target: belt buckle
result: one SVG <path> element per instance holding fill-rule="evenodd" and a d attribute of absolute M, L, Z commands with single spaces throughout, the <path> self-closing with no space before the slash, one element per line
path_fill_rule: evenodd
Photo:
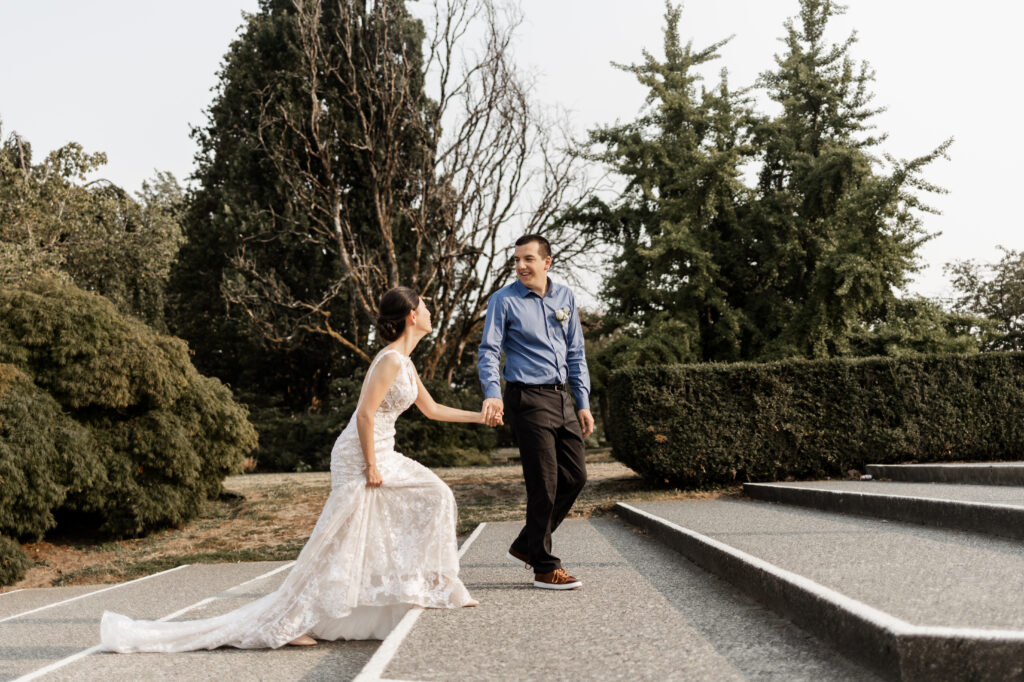
<path fill-rule="evenodd" d="M 557 384 L 553 385 L 553 387 L 556 392 L 559 392 L 564 391 L 564 386 L 561 384 Z"/>

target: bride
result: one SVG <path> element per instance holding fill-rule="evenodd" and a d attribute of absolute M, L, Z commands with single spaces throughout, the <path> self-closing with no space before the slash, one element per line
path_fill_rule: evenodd
<path fill-rule="evenodd" d="M 432 330 L 430 314 L 419 294 L 400 286 L 382 295 L 377 335 L 388 343 L 373 359 L 363 383 L 357 409 L 331 449 L 331 492 L 309 539 L 282 585 L 276 591 L 226 614 L 205 619 L 174 622 L 138 620 L 104 611 L 101 624 L 102 649 L 118 652 L 174 652 L 230 646 L 241 648 L 277 648 L 285 644 L 312 645 L 319 639 L 383 639 L 412 605 L 434 608 L 477 606 L 458 576 L 455 499 L 447 485 L 425 466 L 394 451 L 394 423 L 399 414 L 414 403 L 431 420 L 484 423 L 481 413 L 438 405 L 425 389 L 409 357 L 421 338 Z"/>

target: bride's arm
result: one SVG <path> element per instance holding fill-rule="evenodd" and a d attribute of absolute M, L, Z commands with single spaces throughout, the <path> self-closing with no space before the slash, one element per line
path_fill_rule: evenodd
<path fill-rule="evenodd" d="M 366 474 L 367 484 L 372 487 L 379 487 L 382 481 L 376 466 L 374 429 L 375 414 L 383 399 L 396 377 L 401 365 L 401 360 L 392 354 L 387 354 L 377 363 L 364 389 L 356 415 L 357 430 L 362 452 L 367 465 Z"/>
<path fill-rule="evenodd" d="M 428 419 L 439 421 L 473 423 L 486 423 L 481 412 L 468 411 L 438 404 L 429 393 L 417 375 L 418 393 L 415 405 Z M 502 423 L 499 417 L 498 424 Z"/>

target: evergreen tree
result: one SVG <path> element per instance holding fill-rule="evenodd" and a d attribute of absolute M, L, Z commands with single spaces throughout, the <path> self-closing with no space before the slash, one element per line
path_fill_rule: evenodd
<path fill-rule="evenodd" d="M 866 65 L 857 66 L 848 54 L 856 36 L 839 45 L 829 45 L 824 37 L 829 20 L 843 9 L 828 0 L 801 0 L 799 23 L 787 21 L 786 52 L 776 57 L 777 69 L 762 75 L 759 83 L 782 109 L 776 117 L 753 113 L 746 92 L 729 90 L 724 73 L 717 89 L 703 89 L 697 69 L 716 57 L 722 42 L 700 51 L 679 47 L 679 9 L 668 6 L 664 63 L 645 53 L 645 64 L 629 68 L 649 90 L 646 111 L 634 122 L 592 131 L 593 157 L 610 166 L 626 183 L 623 193 L 610 205 L 594 199 L 584 210 L 566 217 L 589 231 L 599 230 L 619 248 L 602 292 L 609 309 L 601 333 L 609 336 L 597 361 L 610 367 L 651 362 L 729 361 L 855 354 L 883 349 L 890 354 L 917 348 L 964 350 L 972 347 L 961 316 L 949 317 L 927 302 L 898 300 L 898 292 L 918 266 L 917 250 L 928 238 L 917 214 L 931 210 L 918 199 L 917 191 L 942 191 L 921 179 L 921 170 L 947 150 L 949 140 L 928 155 L 904 162 L 885 156 L 888 169 L 871 152 L 885 137 L 870 135 L 872 74 Z M 748 188 L 740 171 L 756 169 L 757 185 Z"/>
<path fill-rule="evenodd" d="M 930 212 L 914 191 L 943 191 L 921 179 L 920 170 L 945 153 L 951 140 L 924 156 L 903 163 L 887 156 L 891 169 L 885 173 L 871 152 L 886 136 L 871 134 L 871 118 L 881 110 L 870 108 L 873 74 L 866 63 L 856 64 L 849 53 L 857 38 L 854 33 L 842 44 L 829 44 L 824 36 L 830 19 L 846 9 L 830 0 L 800 0 L 799 23 L 786 21 L 785 52 L 776 57 L 776 69 L 763 74 L 760 82 L 782 113 L 757 125 L 755 139 L 761 163 L 756 202 L 747 218 L 755 233 L 753 256 L 758 272 L 747 312 L 758 334 L 749 353 L 751 357 L 824 356 L 851 353 L 850 335 L 894 304 L 898 290 L 918 268 L 918 248 L 929 239 L 916 212 Z"/>
<path fill-rule="evenodd" d="M 744 291 L 752 285 L 746 253 L 750 246 L 743 219 L 748 192 L 741 183 L 740 168 L 751 154 L 744 125 L 751 112 L 744 93 L 730 91 L 724 69 L 717 87 L 703 87 L 699 67 L 717 58 L 724 40 L 700 50 L 679 44 L 680 8 L 667 7 L 663 63 L 645 51 L 643 64 L 618 67 L 634 74 L 649 91 L 644 112 L 636 121 L 591 131 L 592 157 L 609 165 L 627 182 L 622 193 L 611 205 L 597 199 L 566 219 L 579 223 L 585 230 L 598 232 L 620 249 L 604 282 L 602 295 L 609 307 L 604 330 L 617 329 L 617 339 L 606 352 L 636 356 L 636 344 L 651 347 L 640 356 L 680 362 L 740 359 L 748 324 L 743 309 Z"/>
<path fill-rule="evenodd" d="M 338 359 L 332 357 L 329 343 L 314 349 L 309 343 L 298 353 L 270 345 L 242 319 L 231 317 L 221 287 L 224 279 L 234 276 L 229 260 L 244 240 L 269 232 L 275 216 L 286 211 L 288 189 L 260 147 L 259 113 L 269 100 L 302 107 L 301 89 L 294 76 L 301 67 L 301 56 L 297 44 L 297 28 L 290 2 L 262 2 L 258 13 L 247 16 L 243 34 L 232 43 L 222 65 L 215 98 L 208 111 L 208 125 L 191 131 L 199 147 L 193 178 L 198 186 L 189 194 L 183 225 L 186 239 L 172 270 L 170 289 L 170 315 L 173 332 L 189 341 L 199 368 L 251 394 L 284 393 L 291 382 L 300 394 L 288 402 L 307 405 L 318 384 L 321 390 Z M 278 239 L 268 243 L 256 241 L 247 251 L 252 258 L 279 258 L 276 270 L 285 286 L 316 287 L 323 275 L 316 270 L 321 259 L 314 249 L 295 243 L 283 244 Z M 265 132 L 276 139 L 280 133 L 272 129 Z"/>

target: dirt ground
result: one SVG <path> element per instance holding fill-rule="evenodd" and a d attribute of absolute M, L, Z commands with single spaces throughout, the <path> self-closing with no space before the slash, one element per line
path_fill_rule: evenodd
<path fill-rule="evenodd" d="M 0 588 L 0 593 L 22 588 L 119 582 L 187 563 L 221 562 L 294 559 L 305 543 L 319 515 L 330 490 L 330 473 L 324 472 L 272 474 L 245 474 L 225 479 L 226 494 L 219 499 L 205 502 L 199 516 L 181 528 L 162 529 L 143 538 L 112 541 L 99 541 L 50 533 L 43 541 L 22 545 L 35 564 L 20 583 Z M 437 468 L 433 470 L 452 487 L 459 507 L 458 533 L 461 539 L 481 522 L 524 519 L 525 511 L 525 490 L 519 464 L 486 467 Z M 588 482 L 571 512 L 571 518 L 607 513 L 615 501 L 705 497 L 733 493 L 729 490 L 705 493 L 653 488 L 627 467 L 610 459 L 605 452 L 588 455 Z"/>

